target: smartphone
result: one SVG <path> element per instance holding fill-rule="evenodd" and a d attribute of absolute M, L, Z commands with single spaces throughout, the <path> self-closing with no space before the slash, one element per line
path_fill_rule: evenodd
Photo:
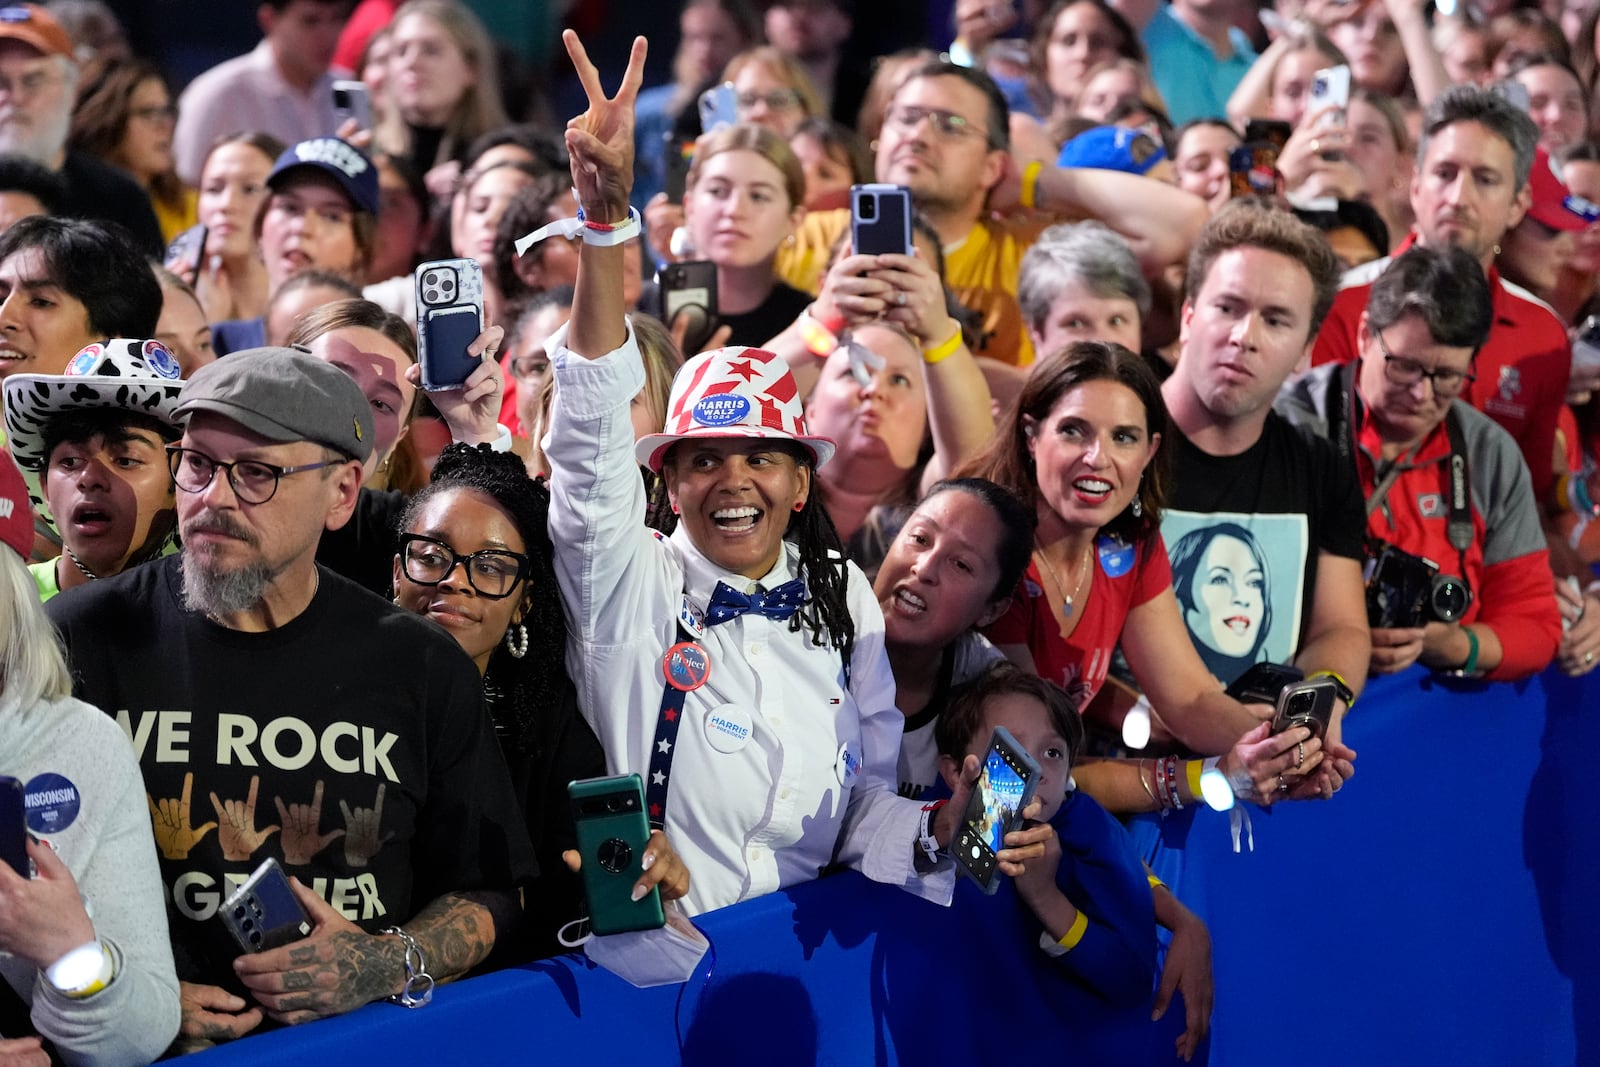
<path fill-rule="evenodd" d="M 984 893 L 994 894 L 1000 883 L 997 854 L 1003 847 L 1004 835 L 1019 826 L 1022 811 L 1032 799 L 1040 776 L 1040 766 L 1003 726 L 995 729 L 953 849 L 957 866 L 977 883 Z"/>
<path fill-rule="evenodd" d="M 246 881 L 227 897 L 218 914 L 244 952 L 254 953 L 291 943 L 309 935 L 313 926 L 277 861 L 269 857 L 255 869 Z"/>
<path fill-rule="evenodd" d="M 695 141 L 680 142 L 669 138 L 665 149 L 664 168 L 664 191 L 669 203 L 682 205 L 686 191 L 687 174 L 694 155 Z"/>
<path fill-rule="evenodd" d="M 1260 662 L 1253 665 L 1226 687 L 1227 696 L 1243 703 L 1254 703 L 1276 705 L 1279 697 L 1285 687 L 1303 679 L 1303 672 L 1296 667 L 1266 662 Z"/>
<path fill-rule="evenodd" d="M 737 105 L 737 94 L 732 83 L 724 83 L 707 90 L 701 94 L 698 101 L 702 132 L 709 133 L 720 128 L 737 124 L 739 120 Z"/>
<path fill-rule="evenodd" d="M 1239 145 L 1230 151 L 1230 177 L 1231 193 L 1232 197 L 1265 196 L 1277 196 L 1281 190 L 1281 177 L 1276 168 L 1278 150 L 1268 142 Z"/>
<path fill-rule="evenodd" d="M 1314 73 L 1311 88 L 1311 99 L 1307 112 L 1312 113 L 1331 105 L 1339 109 L 1334 116 L 1326 120 L 1325 125 L 1342 125 L 1345 121 L 1345 110 L 1348 106 L 1351 77 L 1349 65 L 1341 65 L 1320 69 Z"/>
<path fill-rule="evenodd" d="M 634 885 L 643 874 L 642 861 L 651 832 L 645 810 L 642 778 L 635 774 L 572 781 L 568 784 L 592 932 L 602 935 L 661 928 L 666 921 L 658 887 L 636 902 L 631 897 Z"/>
<path fill-rule="evenodd" d="M 1600 316 L 1591 315 L 1584 321 L 1572 346 L 1573 367 L 1590 372 L 1600 370 Z"/>
<path fill-rule="evenodd" d="M 373 116 L 370 92 L 366 84 L 360 81 L 348 80 L 336 80 L 332 86 L 332 98 L 338 126 L 342 126 L 349 119 L 355 119 L 358 130 L 373 130 Z"/>
<path fill-rule="evenodd" d="M 691 357 L 700 352 L 720 324 L 717 311 L 717 267 L 710 261 L 699 260 L 670 264 L 662 268 L 659 276 L 664 323 L 671 329 L 679 314 L 687 315 L 687 327 L 682 348 L 684 356 Z"/>
<path fill-rule="evenodd" d="M 203 224 L 196 224 L 177 235 L 166 249 L 163 264 L 166 269 L 189 281 L 196 277 L 203 259 L 209 229 Z"/>
<path fill-rule="evenodd" d="M 30 877 L 30 861 L 26 848 L 28 833 L 25 818 L 24 783 L 13 777 L 0 776 L 0 862 L 5 862 L 24 878 Z"/>
<path fill-rule="evenodd" d="M 1494 84 L 1493 91 L 1500 95 L 1518 109 L 1524 112 L 1530 111 L 1531 103 L 1529 91 L 1525 85 L 1513 79 L 1508 79 Z"/>
<path fill-rule="evenodd" d="M 886 184 L 866 184 L 851 186 L 851 203 L 852 247 L 856 254 L 878 255 L 883 254 L 912 254 L 911 224 L 912 214 L 910 191 L 906 187 Z"/>
<path fill-rule="evenodd" d="M 1282 690 L 1276 701 L 1276 711 L 1272 724 L 1272 732 L 1276 734 L 1297 726 L 1306 726 L 1315 738 L 1325 738 L 1338 690 L 1333 680 L 1325 676 L 1293 683 Z"/>
<path fill-rule="evenodd" d="M 467 378 L 481 363 L 481 357 L 467 355 L 467 349 L 483 330 L 483 279 L 481 266 L 473 259 L 452 259 L 421 263 L 415 270 L 415 288 L 417 315 L 418 356 L 424 389 L 428 391 L 459 390 Z"/>
<path fill-rule="evenodd" d="M 1245 143 L 1265 143 L 1273 145 L 1280 151 L 1292 135 L 1293 127 L 1288 121 L 1256 118 L 1247 122 L 1243 139 Z"/>

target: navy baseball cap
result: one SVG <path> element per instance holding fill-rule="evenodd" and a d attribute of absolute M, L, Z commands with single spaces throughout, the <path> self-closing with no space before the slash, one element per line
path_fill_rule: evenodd
<path fill-rule="evenodd" d="M 285 176 L 304 169 L 326 174 L 336 181 L 357 209 L 376 215 L 379 211 L 379 183 L 376 169 L 369 157 L 358 148 L 339 138 L 321 137 L 297 143 L 284 151 L 279 157 L 267 179 L 269 189 L 278 190 Z"/>

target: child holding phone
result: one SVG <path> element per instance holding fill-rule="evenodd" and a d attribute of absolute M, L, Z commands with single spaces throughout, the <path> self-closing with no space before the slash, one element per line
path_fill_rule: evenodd
<path fill-rule="evenodd" d="M 1012 936 L 1038 942 L 1041 951 L 1107 1005 L 1122 1007 L 1144 1003 L 1152 997 L 1157 951 L 1152 894 L 1143 866 L 1120 824 L 1090 797 L 1077 792 L 1070 783 L 1072 765 L 1083 739 L 1083 724 L 1064 691 L 1006 662 L 997 662 L 956 694 L 935 726 L 942 779 L 951 791 L 973 777 L 997 727 L 1005 727 L 1040 766 L 1041 773 L 1025 818 L 1036 821 L 1006 835 L 1007 852 L 1043 836 L 1043 859 L 1018 863 L 1002 858 L 999 864 L 1023 907 L 994 906 L 990 922 L 1018 927 Z M 962 893 L 976 894 L 975 886 L 968 886 L 957 896 L 957 906 L 973 906 Z"/>

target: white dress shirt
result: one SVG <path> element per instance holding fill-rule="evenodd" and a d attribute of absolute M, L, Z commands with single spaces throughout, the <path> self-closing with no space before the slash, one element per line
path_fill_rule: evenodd
<path fill-rule="evenodd" d="M 838 651 L 755 613 L 704 629 L 697 639 L 711 661 L 706 685 L 687 694 L 672 766 L 665 830 L 692 875 L 686 910 L 696 914 L 808 880 L 836 861 L 940 903 L 948 903 L 954 883 L 951 865 L 919 878 L 913 863 L 921 804 L 895 796 L 895 770 L 904 718 L 896 707 L 881 613 L 862 571 L 848 563 L 848 605 L 857 630 L 848 689 Z M 584 713 L 606 750 L 610 772 L 648 774 L 664 687 L 663 655 L 680 640 L 677 621 L 685 599 L 702 614 L 718 580 L 747 593 L 758 583 L 719 569 L 696 549 L 682 526 L 668 539 L 644 526 L 644 488 L 634 454 L 629 405 L 646 380 L 632 331 L 619 349 L 592 361 L 567 350 L 565 328 L 551 342 L 557 386 L 546 445 L 552 495 L 550 529 L 570 630 L 567 660 Z M 796 576 L 798 549 L 788 543 L 777 564 L 758 582 L 768 590 Z"/>

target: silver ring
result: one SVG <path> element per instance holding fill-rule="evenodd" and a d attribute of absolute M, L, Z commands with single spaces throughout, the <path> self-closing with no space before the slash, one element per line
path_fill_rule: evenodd
<path fill-rule="evenodd" d="M 1303 765 L 1305 757 L 1304 741 L 1297 742 L 1297 757 L 1295 765 L 1297 769 Z"/>
<path fill-rule="evenodd" d="M 901 291 L 896 293 L 896 302 L 898 306 L 903 307 L 907 304 L 907 294 L 903 291 Z"/>
<path fill-rule="evenodd" d="M 1313 154 L 1320 154 L 1320 140 L 1316 138 L 1313 138 L 1309 147 Z"/>
<path fill-rule="evenodd" d="M 1584 660 L 1585 664 L 1592 664 L 1595 659 L 1595 653 L 1591 651 L 1585 655 Z"/>
<path fill-rule="evenodd" d="M 1278 792 L 1287 793 L 1290 787 L 1284 775 L 1278 775 Z"/>

